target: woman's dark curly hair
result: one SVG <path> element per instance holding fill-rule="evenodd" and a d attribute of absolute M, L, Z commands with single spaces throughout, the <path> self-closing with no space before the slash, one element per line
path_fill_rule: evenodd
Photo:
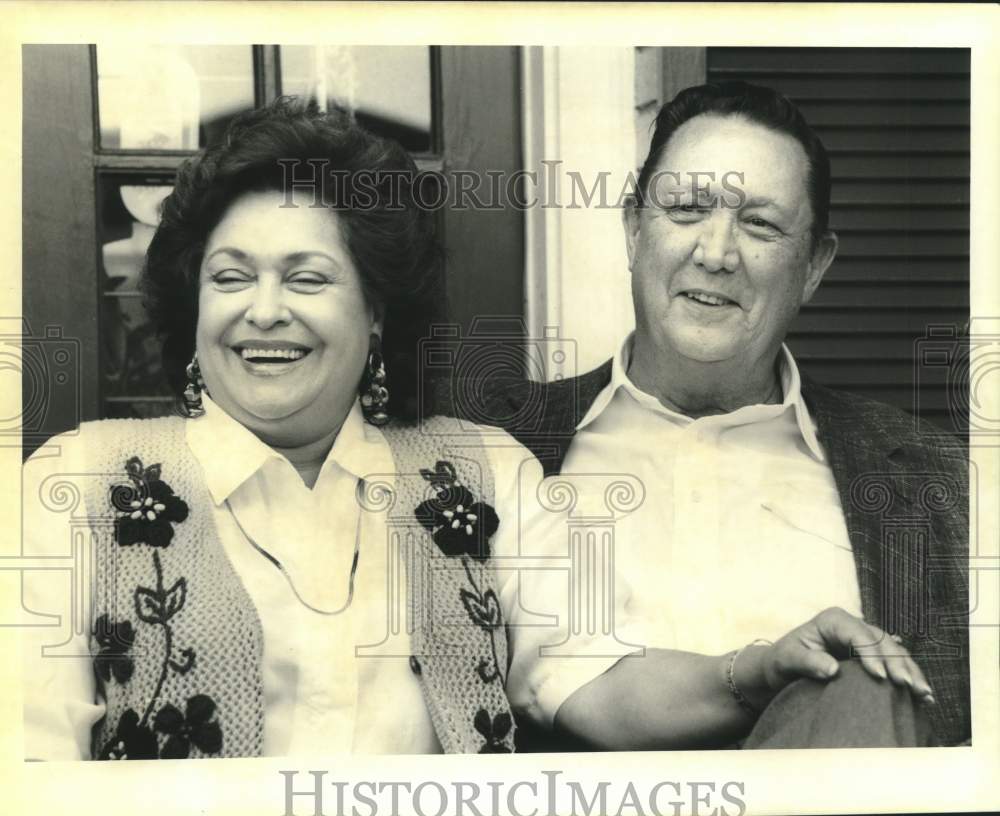
<path fill-rule="evenodd" d="M 147 251 L 141 286 L 147 310 L 162 341 L 162 360 L 168 382 L 179 400 L 186 384 L 185 368 L 194 354 L 198 307 L 199 271 L 208 237 L 236 198 L 250 191 L 307 189 L 336 211 L 349 251 L 369 302 L 384 309 L 383 349 L 389 394 L 388 413 L 408 421 L 430 412 L 432 387 L 418 383 L 417 344 L 446 313 L 439 246 L 435 238 L 434 213 L 418 206 L 412 192 L 418 168 L 399 144 L 366 131 L 343 112 L 324 113 L 293 98 L 282 98 L 269 105 L 234 118 L 223 141 L 183 163 L 173 190 L 163 203 L 161 221 Z M 310 187 L 302 179 L 316 179 Z"/>

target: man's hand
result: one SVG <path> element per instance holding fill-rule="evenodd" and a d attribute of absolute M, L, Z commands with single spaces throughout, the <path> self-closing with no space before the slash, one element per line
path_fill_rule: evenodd
<path fill-rule="evenodd" d="M 729 689 L 728 672 L 733 653 L 711 656 L 679 651 L 649 648 L 642 657 L 627 657 L 568 697 L 555 714 L 555 726 L 603 750 L 698 749 L 727 746 L 748 733 L 754 720 L 735 700 Z M 762 712 L 780 690 L 802 676 L 823 681 L 836 677 L 841 659 L 859 658 L 865 670 L 877 678 L 910 688 L 915 697 L 933 703 L 931 690 L 922 672 L 904 648 L 886 633 L 839 608 L 829 608 L 787 634 L 772 645 L 746 647 L 733 664 L 733 681 L 750 704 Z"/>
<path fill-rule="evenodd" d="M 736 684 L 753 705 L 762 709 L 783 687 L 802 676 L 827 681 L 837 674 L 840 659 L 857 658 L 868 673 L 877 678 L 910 688 L 915 697 L 930 703 L 934 702 L 932 691 L 919 667 L 904 647 L 879 628 L 871 625 L 839 608 L 829 608 L 785 635 L 774 644 L 766 647 L 752 647 L 739 657 L 734 670 Z"/>

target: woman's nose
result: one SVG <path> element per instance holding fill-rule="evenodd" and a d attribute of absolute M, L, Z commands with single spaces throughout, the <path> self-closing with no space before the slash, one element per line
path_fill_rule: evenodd
<path fill-rule="evenodd" d="M 736 221 L 722 208 L 713 211 L 711 215 L 702 222 L 702 227 L 694 253 L 694 262 L 709 272 L 734 272 L 738 270 L 741 261 L 736 238 Z"/>
<path fill-rule="evenodd" d="M 245 314 L 245 320 L 260 329 L 267 330 L 276 325 L 288 325 L 291 321 L 291 313 L 284 301 L 284 289 L 279 281 L 271 281 L 265 278 L 254 288 L 253 298 Z"/>

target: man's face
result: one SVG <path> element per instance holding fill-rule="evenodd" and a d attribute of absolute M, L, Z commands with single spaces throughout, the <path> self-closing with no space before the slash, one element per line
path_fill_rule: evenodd
<path fill-rule="evenodd" d="M 809 299 L 836 253 L 836 238 L 830 233 L 811 251 L 812 211 L 807 190 L 808 164 L 805 152 L 796 139 L 736 116 L 700 115 L 686 122 L 670 138 L 646 197 L 646 207 L 626 209 L 625 226 L 637 326 L 636 343 L 658 354 L 676 354 L 693 361 L 752 364 L 773 359 L 802 303 Z"/>

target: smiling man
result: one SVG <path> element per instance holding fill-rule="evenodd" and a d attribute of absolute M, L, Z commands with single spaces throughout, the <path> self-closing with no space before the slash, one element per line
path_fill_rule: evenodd
<path fill-rule="evenodd" d="M 507 428 L 541 458 L 547 474 L 630 473 L 642 480 L 647 495 L 641 508 L 616 523 L 615 591 L 629 594 L 628 610 L 647 625 L 645 657 L 624 659 L 584 687 L 557 695 L 539 690 L 557 668 L 515 667 L 516 706 L 530 719 L 603 748 L 712 747 L 745 741 L 746 747 L 879 746 L 957 743 L 970 738 L 967 613 L 968 459 L 961 440 L 923 434 L 913 418 L 889 406 L 821 387 L 801 375 L 784 339 L 802 304 L 811 298 L 836 255 L 837 237 L 829 231 L 830 167 L 824 147 L 791 102 L 769 89 L 733 82 L 686 89 L 661 110 L 635 197 L 622 214 L 637 326 L 612 360 L 582 377 L 546 385 L 525 383 L 496 395 L 495 416 L 534 416 L 525 403 L 543 405 L 541 420 L 528 427 Z M 920 518 L 925 536 L 899 536 L 894 521 Z"/>
<path fill-rule="evenodd" d="M 837 243 L 833 233 L 812 234 L 813 216 L 809 198 L 810 166 L 804 149 L 792 135 L 771 129 L 745 117 L 703 113 L 676 128 L 639 201 L 625 210 L 625 229 L 637 326 L 627 375 L 639 389 L 658 398 L 663 405 L 690 417 L 727 413 L 747 405 L 780 402 L 779 370 L 774 367 L 785 335 L 801 304 L 810 298 L 834 257 Z M 721 185 L 741 179 L 736 196 Z"/>

